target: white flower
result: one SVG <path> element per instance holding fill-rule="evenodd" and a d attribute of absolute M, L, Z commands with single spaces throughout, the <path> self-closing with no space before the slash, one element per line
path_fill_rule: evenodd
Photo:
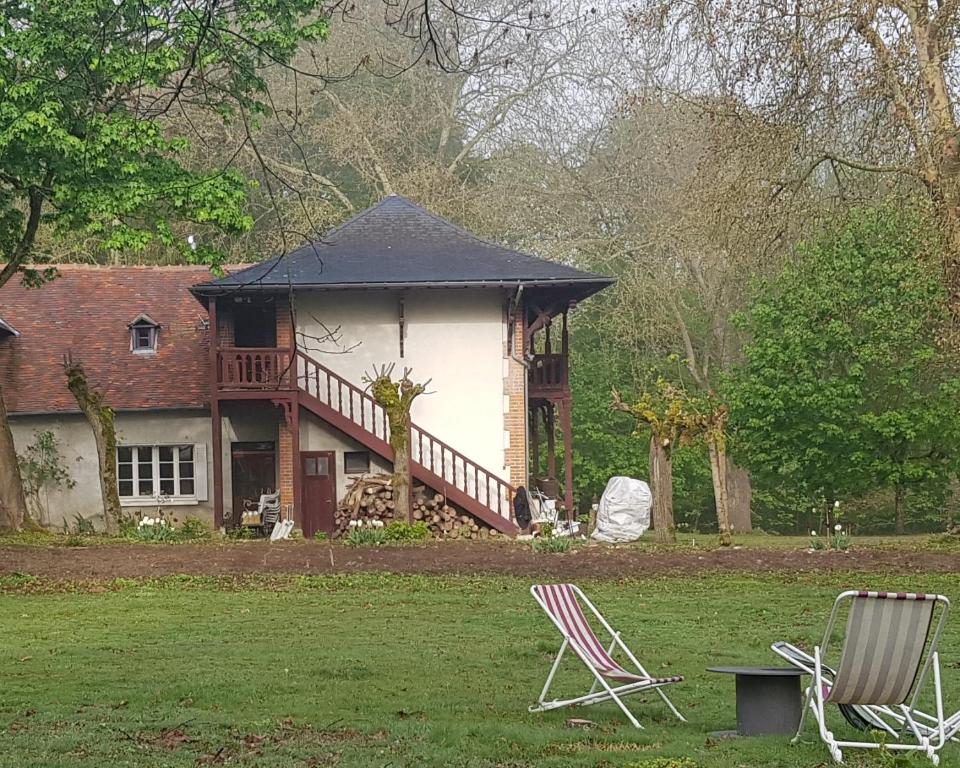
<path fill-rule="evenodd" d="M 817 535 L 817 533 L 815 530 L 811 530 L 810 535 L 814 537 L 818 536 Z"/>
<path fill-rule="evenodd" d="M 834 509 L 838 509 L 840 506 L 840 501 L 838 500 L 837 499 L 834 503 Z"/>
<path fill-rule="evenodd" d="M 360 521 L 356 520 L 350 520 L 349 523 L 349 527 L 353 528 L 356 527 L 360 524 Z"/>
<path fill-rule="evenodd" d="M 382 520 L 374 520 L 370 523 L 376 528 L 380 528 L 384 525 Z"/>
<path fill-rule="evenodd" d="M 834 526 L 834 531 L 838 533 L 842 531 L 842 525 L 838 523 Z"/>

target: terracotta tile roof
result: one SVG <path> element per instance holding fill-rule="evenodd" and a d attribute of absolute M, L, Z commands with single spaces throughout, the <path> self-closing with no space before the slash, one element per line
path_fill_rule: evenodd
<path fill-rule="evenodd" d="M 210 279 L 208 270 L 196 267 L 99 267 L 69 265 L 57 267 L 62 276 L 38 289 L 25 289 L 16 277 L 0 289 L 0 316 L 21 335 L 0 337 L 0 376 L 5 404 L 11 413 L 40 412 L 77 412 L 76 402 L 67 389 L 62 366 L 63 356 L 68 353 L 85 365 L 90 382 L 104 393 L 107 403 L 116 410 L 207 406 L 209 402 L 208 333 L 205 328 L 206 312 L 188 290 L 191 285 Z M 144 312 L 161 325 L 156 354 L 132 354 L 128 324 Z"/>

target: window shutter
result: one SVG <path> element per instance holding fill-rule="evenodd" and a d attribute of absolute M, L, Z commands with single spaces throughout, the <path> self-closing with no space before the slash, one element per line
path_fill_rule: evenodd
<path fill-rule="evenodd" d="M 195 489 L 196 497 L 198 501 L 208 501 L 208 479 L 207 456 L 207 447 L 205 443 L 193 444 L 194 467 Z"/>

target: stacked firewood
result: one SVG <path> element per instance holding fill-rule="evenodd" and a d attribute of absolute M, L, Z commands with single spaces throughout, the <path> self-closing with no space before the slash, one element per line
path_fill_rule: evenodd
<path fill-rule="evenodd" d="M 480 523 L 473 517 L 462 512 L 449 505 L 441 493 L 430 496 L 425 492 L 415 495 L 412 513 L 415 522 L 422 521 L 429 526 L 433 535 L 438 538 L 483 539 L 498 535 L 498 531 Z"/>
<path fill-rule="evenodd" d="M 367 522 L 378 521 L 385 525 L 397 520 L 392 476 L 387 474 L 368 474 L 357 477 L 338 506 L 335 516 L 336 537 L 349 532 L 351 520 Z M 482 524 L 472 517 L 448 504 L 444 496 L 440 494 L 433 494 L 423 486 L 415 486 L 413 494 L 414 499 L 412 514 L 414 522 L 425 522 L 435 538 L 482 539 L 499 535 L 496 530 Z"/>
<path fill-rule="evenodd" d="M 366 522 L 379 520 L 385 525 L 395 519 L 395 502 L 393 498 L 393 489 L 392 476 L 387 474 L 364 474 L 357 478 L 349 488 L 343 499 L 339 502 L 335 515 L 335 527 L 336 535 L 342 535 L 349 531 L 351 521 L 359 520 Z"/>

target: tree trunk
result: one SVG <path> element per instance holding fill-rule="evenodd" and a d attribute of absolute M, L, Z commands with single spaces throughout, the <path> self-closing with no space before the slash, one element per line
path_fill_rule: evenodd
<path fill-rule="evenodd" d="M 117 530 L 121 512 L 117 481 L 117 459 L 116 438 L 113 411 L 103 403 L 103 395 L 89 387 L 83 367 L 81 363 L 66 359 L 64 365 L 69 390 L 74 396 L 81 411 L 85 416 L 93 432 L 97 449 L 105 528 L 107 532 L 113 532 Z"/>
<path fill-rule="evenodd" d="M 726 461 L 726 484 L 729 516 L 731 531 L 741 533 L 752 531 L 752 513 L 751 509 L 752 493 L 751 481 L 748 473 L 736 464 L 728 455 Z"/>
<path fill-rule="evenodd" d="M 412 516 L 410 487 L 411 483 L 410 454 L 409 438 L 403 441 L 402 446 L 398 444 L 394 445 L 394 466 L 393 485 L 394 519 L 405 521 L 412 524 L 413 520 Z"/>
<path fill-rule="evenodd" d="M 669 443 L 665 446 L 662 438 L 655 435 L 651 436 L 649 459 L 650 471 L 650 482 L 653 498 L 652 520 L 656 543 L 674 543 L 676 539 L 672 502 L 672 463 Z"/>
<path fill-rule="evenodd" d="M 898 481 L 895 487 L 895 494 L 894 498 L 895 510 L 895 533 L 902 536 L 905 532 L 905 500 L 906 490 L 905 486 L 902 482 Z"/>
<path fill-rule="evenodd" d="M 0 532 L 19 531 L 27 515 L 26 502 L 14 443 L 1 388 L 0 389 Z"/>
<path fill-rule="evenodd" d="M 719 541 L 722 546 L 729 546 L 732 542 L 728 507 L 727 478 L 728 473 L 726 451 L 724 447 L 715 440 L 708 440 L 708 450 L 710 459 L 719 534 Z"/>

